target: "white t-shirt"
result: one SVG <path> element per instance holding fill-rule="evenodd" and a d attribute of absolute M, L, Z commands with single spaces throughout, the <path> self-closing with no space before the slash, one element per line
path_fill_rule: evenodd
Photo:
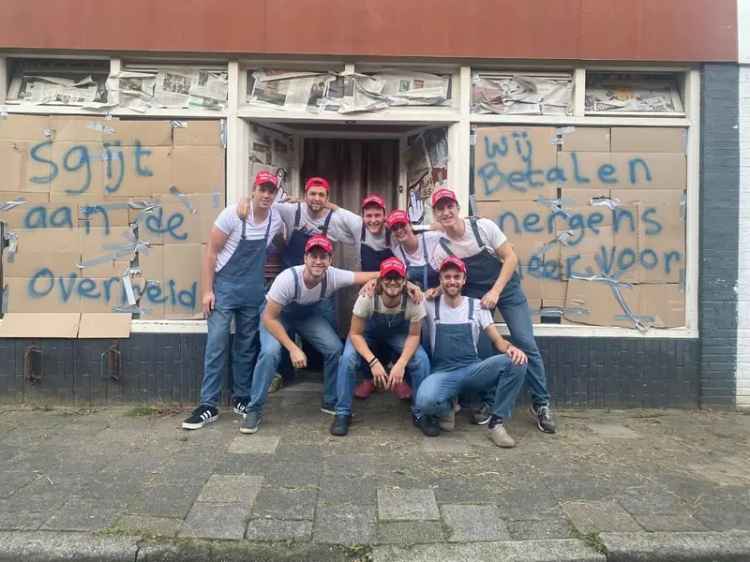
<path fill-rule="evenodd" d="M 374 314 L 374 296 L 359 295 L 355 303 L 353 309 L 353 314 L 358 317 L 364 319 L 368 319 Z M 407 297 L 405 309 L 404 313 L 405 319 L 411 323 L 416 322 L 420 322 L 425 317 L 426 313 L 423 303 L 417 304 Z M 401 301 L 396 307 L 390 308 L 385 306 L 381 297 L 379 297 L 377 312 L 385 314 L 395 315 L 399 313 L 401 309 Z"/>
<path fill-rule="evenodd" d="M 354 245 L 359 244 L 361 230 L 362 218 L 348 210 L 340 208 L 333 212 L 326 235 L 332 241 Z M 299 229 L 308 235 L 322 234 L 322 229 L 329 212 L 327 209 L 319 218 L 312 218 L 306 203 L 302 202 L 300 206 L 301 210 L 300 216 Z M 295 219 L 298 203 L 276 203 L 273 208 L 277 210 L 283 221 L 286 228 L 287 236 L 290 237 L 295 227 Z"/>
<path fill-rule="evenodd" d="M 295 302 L 302 305 L 312 304 L 321 300 L 322 282 L 310 289 L 305 285 L 303 278 L 304 264 L 286 269 L 279 274 L 272 284 L 266 296 L 267 300 L 272 300 L 282 306 Z M 350 286 L 354 284 L 354 272 L 330 267 L 326 270 L 326 297 L 330 296 L 333 292 L 341 288 Z M 296 271 L 297 275 L 299 291 L 295 299 L 295 282 L 292 270 Z"/>
<path fill-rule="evenodd" d="M 464 296 L 460 307 L 453 308 L 447 305 L 444 298 L 440 298 L 440 324 L 463 324 L 468 321 L 469 313 L 469 297 Z M 479 299 L 473 299 L 474 304 L 472 328 L 473 342 L 476 349 L 480 333 L 491 324 L 494 322 L 490 311 L 481 308 Z M 434 351 L 435 347 L 436 329 L 435 314 L 435 301 L 425 301 L 427 329 L 429 333 L 431 349 Z"/>
<path fill-rule="evenodd" d="M 423 242 L 422 238 L 424 237 L 424 244 L 428 258 L 434 254 L 435 248 L 443 234 L 437 231 L 427 231 L 416 234 L 418 245 L 417 250 L 413 253 L 408 252 L 404 247 L 393 239 L 391 246 L 392 251 L 395 256 L 404 261 L 407 266 L 421 266 L 425 265 Z"/>
<path fill-rule="evenodd" d="M 449 239 L 445 233 L 442 233 L 442 238 L 448 241 L 448 244 L 455 256 L 462 259 L 476 255 L 481 251 L 477 241 L 469 219 L 464 219 L 465 225 L 464 235 L 459 239 Z M 496 248 L 500 246 L 508 240 L 505 235 L 496 223 L 489 219 L 479 218 L 477 222 L 480 237 L 486 245 L 487 249 L 496 254 Z M 439 269 L 439 266 L 447 255 L 443 247 L 438 243 L 433 254 L 432 264 L 435 269 Z"/>
<path fill-rule="evenodd" d="M 237 214 L 237 205 L 233 204 L 225 208 L 218 216 L 213 224 L 228 237 L 224 246 L 217 256 L 215 271 L 221 270 L 228 262 L 238 246 L 242 231 L 242 221 Z M 269 220 L 271 220 L 271 225 L 268 233 L 267 246 L 282 227 L 282 222 L 278 212 L 271 209 L 263 222 L 256 225 L 251 211 L 246 220 L 245 237 L 249 240 L 260 240 L 265 236 Z"/>

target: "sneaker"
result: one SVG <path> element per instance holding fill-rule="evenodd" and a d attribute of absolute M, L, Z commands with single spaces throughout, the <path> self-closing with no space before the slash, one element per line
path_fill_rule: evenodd
<path fill-rule="evenodd" d="M 195 408 L 190 417 L 185 420 L 182 424 L 183 429 L 193 430 L 202 428 L 207 424 L 214 422 L 218 419 L 219 413 L 216 407 L 201 405 Z"/>
<path fill-rule="evenodd" d="M 375 387 L 374 383 L 372 379 L 365 379 L 355 387 L 354 393 L 354 397 L 358 399 L 364 400 L 368 398 L 375 391 Z"/>
<path fill-rule="evenodd" d="M 262 414 L 258 412 L 248 411 L 244 416 L 240 428 L 240 432 L 246 434 L 252 434 L 256 433 L 259 429 L 262 419 Z"/>
<path fill-rule="evenodd" d="M 282 374 L 276 373 L 273 378 L 269 386 L 268 394 L 272 394 L 280 390 L 283 386 L 283 379 Z"/>
<path fill-rule="evenodd" d="M 550 434 L 556 433 L 556 425 L 552 419 L 549 406 L 543 405 L 536 407 L 531 404 L 529 411 L 536 421 L 538 429 L 542 432 Z"/>
<path fill-rule="evenodd" d="M 233 412 L 238 415 L 243 415 L 247 412 L 247 407 L 250 401 L 249 398 L 233 398 Z"/>
<path fill-rule="evenodd" d="M 335 403 L 325 403 L 324 401 L 321 405 L 320 411 L 324 413 L 330 415 L 336 415 L 335 409 L 336 405 Z"/>
<path fill-rule="evenodd" d="M 345 436 L 348 432 L 351 419 L 351 415 L 342 415 L 336 414 L 332 423 L 330 427 L 330 433 L 335 436 Z"/>
<path fill-rule="evenodd" d="M 425 436 L 430 437 L 437 437 L 440 433 L 440 428 L 435 418 L 431 416 L 423 416 L 417 417 L 413 416 L 413 421 L 414 425 L 420 429 Z"/>
<path fill-rule="evenodd" d="M 482 403 L 481 407 L 472 409 L 471 416 L 471 420 L 473 424 L 478 425 L 484 425 L 488 423 L 491 416 L 490 407 L 487 403 Z"/>
<path fill-rule="evenodd" d="M 446 416 L 442 416 L 438 418 L 438 423 L 441 430 L 448 432 L 455 430 L 455 409 L 451 408 L 450 412 Z"/>
<path fill-rule="evenodd" d="M 497 423 L 488 429 L 490 440 L 497 446 L 503 448 L 512 448 L 516 445 L 515 441 L 507 432 L 503 423 Z"/>
<path fill-rule="evenodd" d="M 406 382 L 402 382 L 393 387 L 392 391 L 396 396 L 400 400 L 410 400 L 412 396 L 411 388 Z"/>

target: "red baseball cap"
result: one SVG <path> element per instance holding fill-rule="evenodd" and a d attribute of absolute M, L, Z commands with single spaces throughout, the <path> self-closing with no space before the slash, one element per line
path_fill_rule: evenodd
<path fill-rule="evenodd" d="M 255 180 L 255 185 L 257 186 L 270 183 L 275 187 L 278 187 L 278 179 L 276 175 L 271 173 L 267 171 L 261 171 L 256 174 Z"/>
<path fill-rule="evenodd" d="M 384 199 L 378 194 L 370 194 L 365 197 L 362 202 L 361 208 L 363 209 L 368 206 L 376 206 L 381 208 L 385 211 L 386 208 Z"/>
<path fill-rule="evenodd" d="M 390 273 L 394 272 L 398 274 L 400 277 L 405 278 L 406 276 L 406 267 L 404 263 L 398 258 L 394 257 L 390 257 L 381 262 L 379 272 L 379 277 L 383 278 Z"/>
<path fill-rule="evenodd" d="M 333 253 L 333 247 L 331 241 L 327 237 L 320 235 L 316 235 L 309 238 L 305 245 L 305 253 L 309 252 L 314 248 L 319 248 L 323 249 L 326 253 L 331 254 Z"/>
<path fill-rule="evenodd" d="M 388 216 L 386 220 L 386 225 L 388 228 L 392 228 L 398 224 L 402 224 L 406 225 L 410 224 L 410 219 L 408 215 L 405 211 L 401 210 L 393 210 Z"/>
<path fill-rule="evenodd" d="M 447 256 L 442 262 L 440 266 L 440 271 L 443 271 L 446 267 L 453 266 L 458 268 L 461 272 L 466 273 L 466 268 L 465 263 L 461 259 L 454 256 Z"/>
<path fill-rule="evenodd" d="M 431 202 L 432 207 L 436 206 L 438 202 L 444 199 L 449 199 L 457 203 L 458 202 L 455 194 L 452 190 L 445 188 L 441 188 L 433 192 Z"/>
<path fill-rule="evenodd" d="M 305 192 L 309 190 L 312 187 L 323 187 L 326 191 L 330 191 L 330 186 L 328 181 L 324 178 L 320 177 L 312 177 L 306 180 L 305 187 Z"/>

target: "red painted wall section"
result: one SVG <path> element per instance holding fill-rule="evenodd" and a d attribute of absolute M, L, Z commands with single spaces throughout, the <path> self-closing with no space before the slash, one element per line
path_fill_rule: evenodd
<path fill-rule="evenodd" d="M 628 61 L 737 61 L 736 0 L 196 0 L 0 0 L 0 48 L 19 49 L 267 55 L 303 54 L 307 55 L 535 59 L 619 60 Z"/>

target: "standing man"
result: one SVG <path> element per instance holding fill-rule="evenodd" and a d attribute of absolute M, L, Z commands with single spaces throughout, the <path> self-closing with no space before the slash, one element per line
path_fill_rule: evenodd
<path fill-rule="evenodd" d="M 391 257 L 380 263 L 378 280 L 373 295 L 361 294 L 355 302 L 349 335 L 338 369 L 336 414 L 330 429 L 331 434 L 338 436 L 347 435 L 351 419 L 355 374 L 361 365 L 367 364 L 377 385 L 386 389 L 396 390 L 399 386 L 407 384 L 404 377 L 408 375 L 412 396 L 416 396 L 419 386 L 429 374 L 430 366 L 428 357 L 420 345 L 421 323 L 425 315 L 424 305 L 414 303 L 407 297 L 406 284 L 406 267 L 399 258 Z M 427 435 L 437 435 L 439 431 L 434 423 L 428 418 L 421 416 L 418 410 L 412 405 L 414 421 Z M 385 370 L 389 360 L 396 360 L 389 371 Z M 373 348 L 379 351 L 383 360 L 374 353 Z"/>
<path fill-rule="evenodd" d="M 258 331 L 261 308 L 264 301 L 264 266 L 267 246 L 282 226 L 280 218 L 271 208 L 277 189 L 277 177 L 263 170 L 256 177 L 247 215 L 243 220 L 238 216 L 237 205 L 230 205 L 220 213 L 211 230 L 203 265 L 203 311 L 207 318 L 208 332 L 204 360 L 204 372 L 199 405 L 182 425 L 183 429 L 198 429 L 218 419 L 218 402 L 230 339 L 230 325 L 233 318 L 236 326 L 232 367 L 233 381 L 233 411 L 238 414 L 244 414 L 250 397 L 250 378 L 258 347 Z"/>
<path fill-rule="evenodd" d="M 494 390 L 493 410 L 489 422 L 489 437 L 497 446 L 506 448 L 515 447 L 515 441 L 507 432 L 503 422 L 510 417 L 512 407 L 523 384 L 527 360 L 526 355 L 501 337 L 494 325 L 491 313 L 480 307 L 477 299 L 464 296 L 460 293 L 466 283 L 466 267 L 462 260 L 449 255 L 440 266 L 440 285 L 442 294 L 426 304 L 428 325 L 432 355 L 432 373 L 421 385 L 417 393 L 416 406 L 423 415 L 440 417 L 440 428 L 450 432 L 455 426 L 454 402 L 461 393 L 486 393 Z M 476 350 L 480 331 L 484 331 L 500 354 L 481 361 Z"/>
<path fill-rule="evenodd" d="M 432 194 L 433 214 L 444 233 L 435 251 L 434 263 L 441 263 L 448 255 L 462 259 L 466 266 L 468 279 L 463 293 L 472 298 L 481 299 L 481 308 L 490 311 L 497 307 L 509 328 L 512 339 L 528 357 L 526 376 L 532 399 L 530 410 L 535 419 L 539 430 L 546 433 L 555 433 L 556 427 L 551 415 L 549 393 L 547 389 L 544 363 L 533 334 L 533 327 L 526 297 L 523 292 L 517 272 L 518 259 L 506 236 L 494 222 L 488 219 L 471 217 L 467 219 L 461 219 L 459 206 L 454 192 L 441 187 Z M 489 418 L 485 417 L 479 423 L 484 423 Z"/>
<path fill-rule="evenodd" d="M 262 420 L 262 410 L 267 398 L 268 389 L 280 361 L 282 345 L 289 352 L 292 364 L 296 368 L 304 368 L 307 364 L 307 357 L 288 334 L 293 330 L 322 354 L 324 362 L 324 391 L 321 411 L 335 415 L 336 398 L 336 373 L 342 348 L 342 344 L 333 326 L 322 311 L 324 300 L 338 289 L 356 284 L 362 284 L 377 277 L 378 273 L 352 272 L 331 267 L 333 248 L 331 241 L 325 237 L 317 235 L 309 238 L 304 246 L 304 265 L 291 267 L 279 274 L 268 291 L 260 333 L 261 349 L 253 376 L 250 400 L 240 431 L 244 433 L 256 433 Z"/>
<path fill-rule="evenodd" d="M 393 256 L 391 249 L 391 233 L 386 227 L 386 212 L 385 201 L 379 194 L 369 194 L 362 200 L 362 209 L 360 243 L 361 271 L 378 271 L 380 266 L 383 261 Z"/>
<path fill-rule="evenodd" d="M 437 231 L 424 231 L 417 234 L 413 231 L 408 213 L 402 210 L 394 210 L 388 217 L 386 223 L 393 240 L 392 247 L 395 255 L 401 258 L 407 267 L 409 281 L 420 285 L 423 291 L 438 285 L 438 272 L 431 266 L 430 259 L 442 234 Z"/>

